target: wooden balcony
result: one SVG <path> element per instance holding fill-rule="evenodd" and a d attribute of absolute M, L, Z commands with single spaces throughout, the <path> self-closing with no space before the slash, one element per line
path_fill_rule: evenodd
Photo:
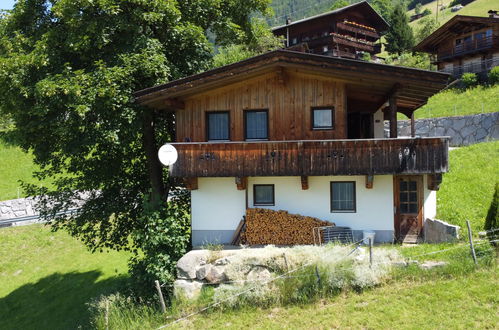
<path fill-rule="evenodd" d="M 172 143 L 178 151 L 178 160 L 170 169 L 170 174 L 175 177 L 235 177 L 258 176 L 314 176 L 337 175 L 362 175 L 442 173 L 448 171 L 448 138 L 444 137 L 434 138 L 376 139 L 354 140 L 319 140 L 244 142 L 204 143 Z"/>
<path fill-rule="evenodd" d="M 336 27 L 340 30 L 343 30 L 360 34 L 371 37 L 377 39 L 379 39 L 381 36 L 375 31 L 353 26 L 342 22 L 338 22 Z"/>
<path fill-rule="evenodd" d="M 437 61 L 441 61 L 462 56 L 467 55 L 486 50 L 499 48 L 499 37 L 495 36 L 491 36 L 481 39 L 475 39 L 468 42 L 464 42 L 454 47 L 439 50 L 437 57 Z"/>

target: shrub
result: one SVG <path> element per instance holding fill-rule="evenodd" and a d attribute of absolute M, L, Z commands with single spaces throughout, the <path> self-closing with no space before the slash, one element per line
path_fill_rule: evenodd
<path fill-rule="evenodd" d="M 499 212 L 498 207 L 499 209 L 499 181 L 495 187 L 495 192 L 487 214 L 485 222 L 484 229 L 489 232 L 487 235 L 491 241 L 499 236 L 499 231 L 497 230 L 499 227 Z M 499 245 L 496 243 L 492 245 Z M 491 231 L 495 229 L 497 231 Z"/>
<path fill-rule="evenodd" d="M 478 81 L 477 76 L 475 73 L 464 73 L 462 76 L 461 80 L 463 84 L 466 89 L 474 86 L 477 85 Z"/>
<path fill-rule="evenodd" d="M 499 84 L 499 66 L 494 66 L 496 67 L 492 68 L 488 75 L 488 83 L 492 85 Z"/>
<path fill-rule="evenodd" d="M 428 8 L 427 8 L 423 10 L 422 14 L 423 16 L 427 16 L 432 14 L 432 11 Z"/>
<path fill-rule="evenodd" d="M 456 5 L 460 5 L 462 1 L 463 0 L 453 0 L 449 5 L 449 7 L 456 6 Z"/>

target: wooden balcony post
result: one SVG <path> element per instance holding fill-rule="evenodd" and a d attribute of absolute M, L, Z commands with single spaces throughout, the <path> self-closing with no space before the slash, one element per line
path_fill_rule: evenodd
<path fill-rule="evenodd" d="M 389 112 L 390 132 L 390 138 L 397 138 L 398 134 L 397 133 L 397 111 L 396 96 L 392 95 L 391 95 L 389 99 Z"/>
<path fill-rule="evenodd" d="M 410 118 L 411 122 L 410 121 L 411 129 L 411 137 L 413 137 L 414 138 L 416 134 L 415 133 L 415 118 L 414 111 L 412 111 L 411 114 L 411 120 Z"/>

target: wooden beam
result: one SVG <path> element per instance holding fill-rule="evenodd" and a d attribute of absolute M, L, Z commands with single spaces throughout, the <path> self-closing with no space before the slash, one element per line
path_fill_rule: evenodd
<path fill-rule="evenodd" d="M 301 182 L 302 190 L 307 190 L 309 189 L 308 176 L 301 176 Z"/>
<path fill-rule="evenodd" d="M 181 110 L 185 109 L 185 104 L 183 101 L 176 98 L 169 98 L 164 100 L 164 106 L 173 110 Z"/>
<path fill-rule="evenodd" d="M 390 132 L 390 138 L 397 138 L 398 134 L 397 133 L 397 111 L 396 96 L 391 96 L 389 99 L 389 112 Z"/>
<path fill-rule="evenodd" d="M 237 190 L 246 190 L 247 188 L 247 177 L 236 177 L 235 180 L 235 182 L 237 186 Z"/>
<path fill-rule="evenodd" d="M 365 185 L 367 189 L 371 189 L 373 188 L 374 180 L 374 175 L 367 175 L 365 176 L 366 180 Z"/>
<path fill-rule="evenodd" d="M 402 84 L 398 83 L 395 83 L 390 90 L 382 99 L 378 104 L 376 108 L 376 111 L 385 107 L 385 104 L 390 105 L 388 104 L 391 98 L 396 98 L 400 93 L 402 88 Z"/>
<path fill-rule="evenodd" d="M 440 173 L 436 173 L 438 174 L 429 174 L 427 177 L 427 186 L 429 190 L 438 191 L 442 182 L 442 174 Z"/>
<path fill-rule="evenodd" d="M 196 177 L 191 177 L 187 178 L 184 178 L 184 184 L 186 185 L 186 189 L 191 190 L 197 190 L 198 188 L 198 178 Z"/>

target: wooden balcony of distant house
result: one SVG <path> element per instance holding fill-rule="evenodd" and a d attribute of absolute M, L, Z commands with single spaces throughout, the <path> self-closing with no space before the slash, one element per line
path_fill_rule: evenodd
<path fill-rule="evenodd" d="M 342 30 L 346 31 L 353 32 L 359 35 L 363 35 L 371 37 L 375 39 L 379 39 L 381 37 L 377 31 L 375 29 L 358 24 L 354 22 L 338 22 L 336 25 L 338 30 Z"/>
<path fill-rule="evenodd" d="M 258 141 L 247 141 L 184 143 L 173 143 L 178 152 L 178 160 L 170 169 L 170 175 L 177 177 L 191 178 L 204 177 L 232 177 L 265 176 L 315 176 L 338 175 L 371 175 L 394 174 L 437 174 L 446 172 L 448 168 L 448 149 L 449 141 L 446 136 L 436 138 L 414 138 L 339 140 Z"/>
<path fill-rule="evenodd" d="M 473 62 L 465 64 L 465 65 L 449 67 L 439 70 L 441 72 L 449 73 L 455 77 L 459 77 L 465 73 L 475 73 L 479 74 L 488 72 L 494 67 L 499 65 L 499 58 L 492 58 L 494 59 L 489 59 L 478 62 Z"/>
<path fill-rule="evenodd" d="M 440 61 L 446 60 L 485 51 L 495 49 L 499 49 L 499 37 L 495 36 L 491 36 L 481 39 L 476 39 L 466 42 L 464 42 L 451 48 L 439 50 L 437 57 L 437 60 Z"/>
<path fill-rule="evenodd" d="M 357 50 L 366 51 L 370 53 L 379 53 L 381 50 L 381 44 L 372 42 L 365 40 L 361 39 L 357 39 L 349 36 L 333 33 L 331 35 L 333 44 L 342 45 L 355 48 Z"/>

